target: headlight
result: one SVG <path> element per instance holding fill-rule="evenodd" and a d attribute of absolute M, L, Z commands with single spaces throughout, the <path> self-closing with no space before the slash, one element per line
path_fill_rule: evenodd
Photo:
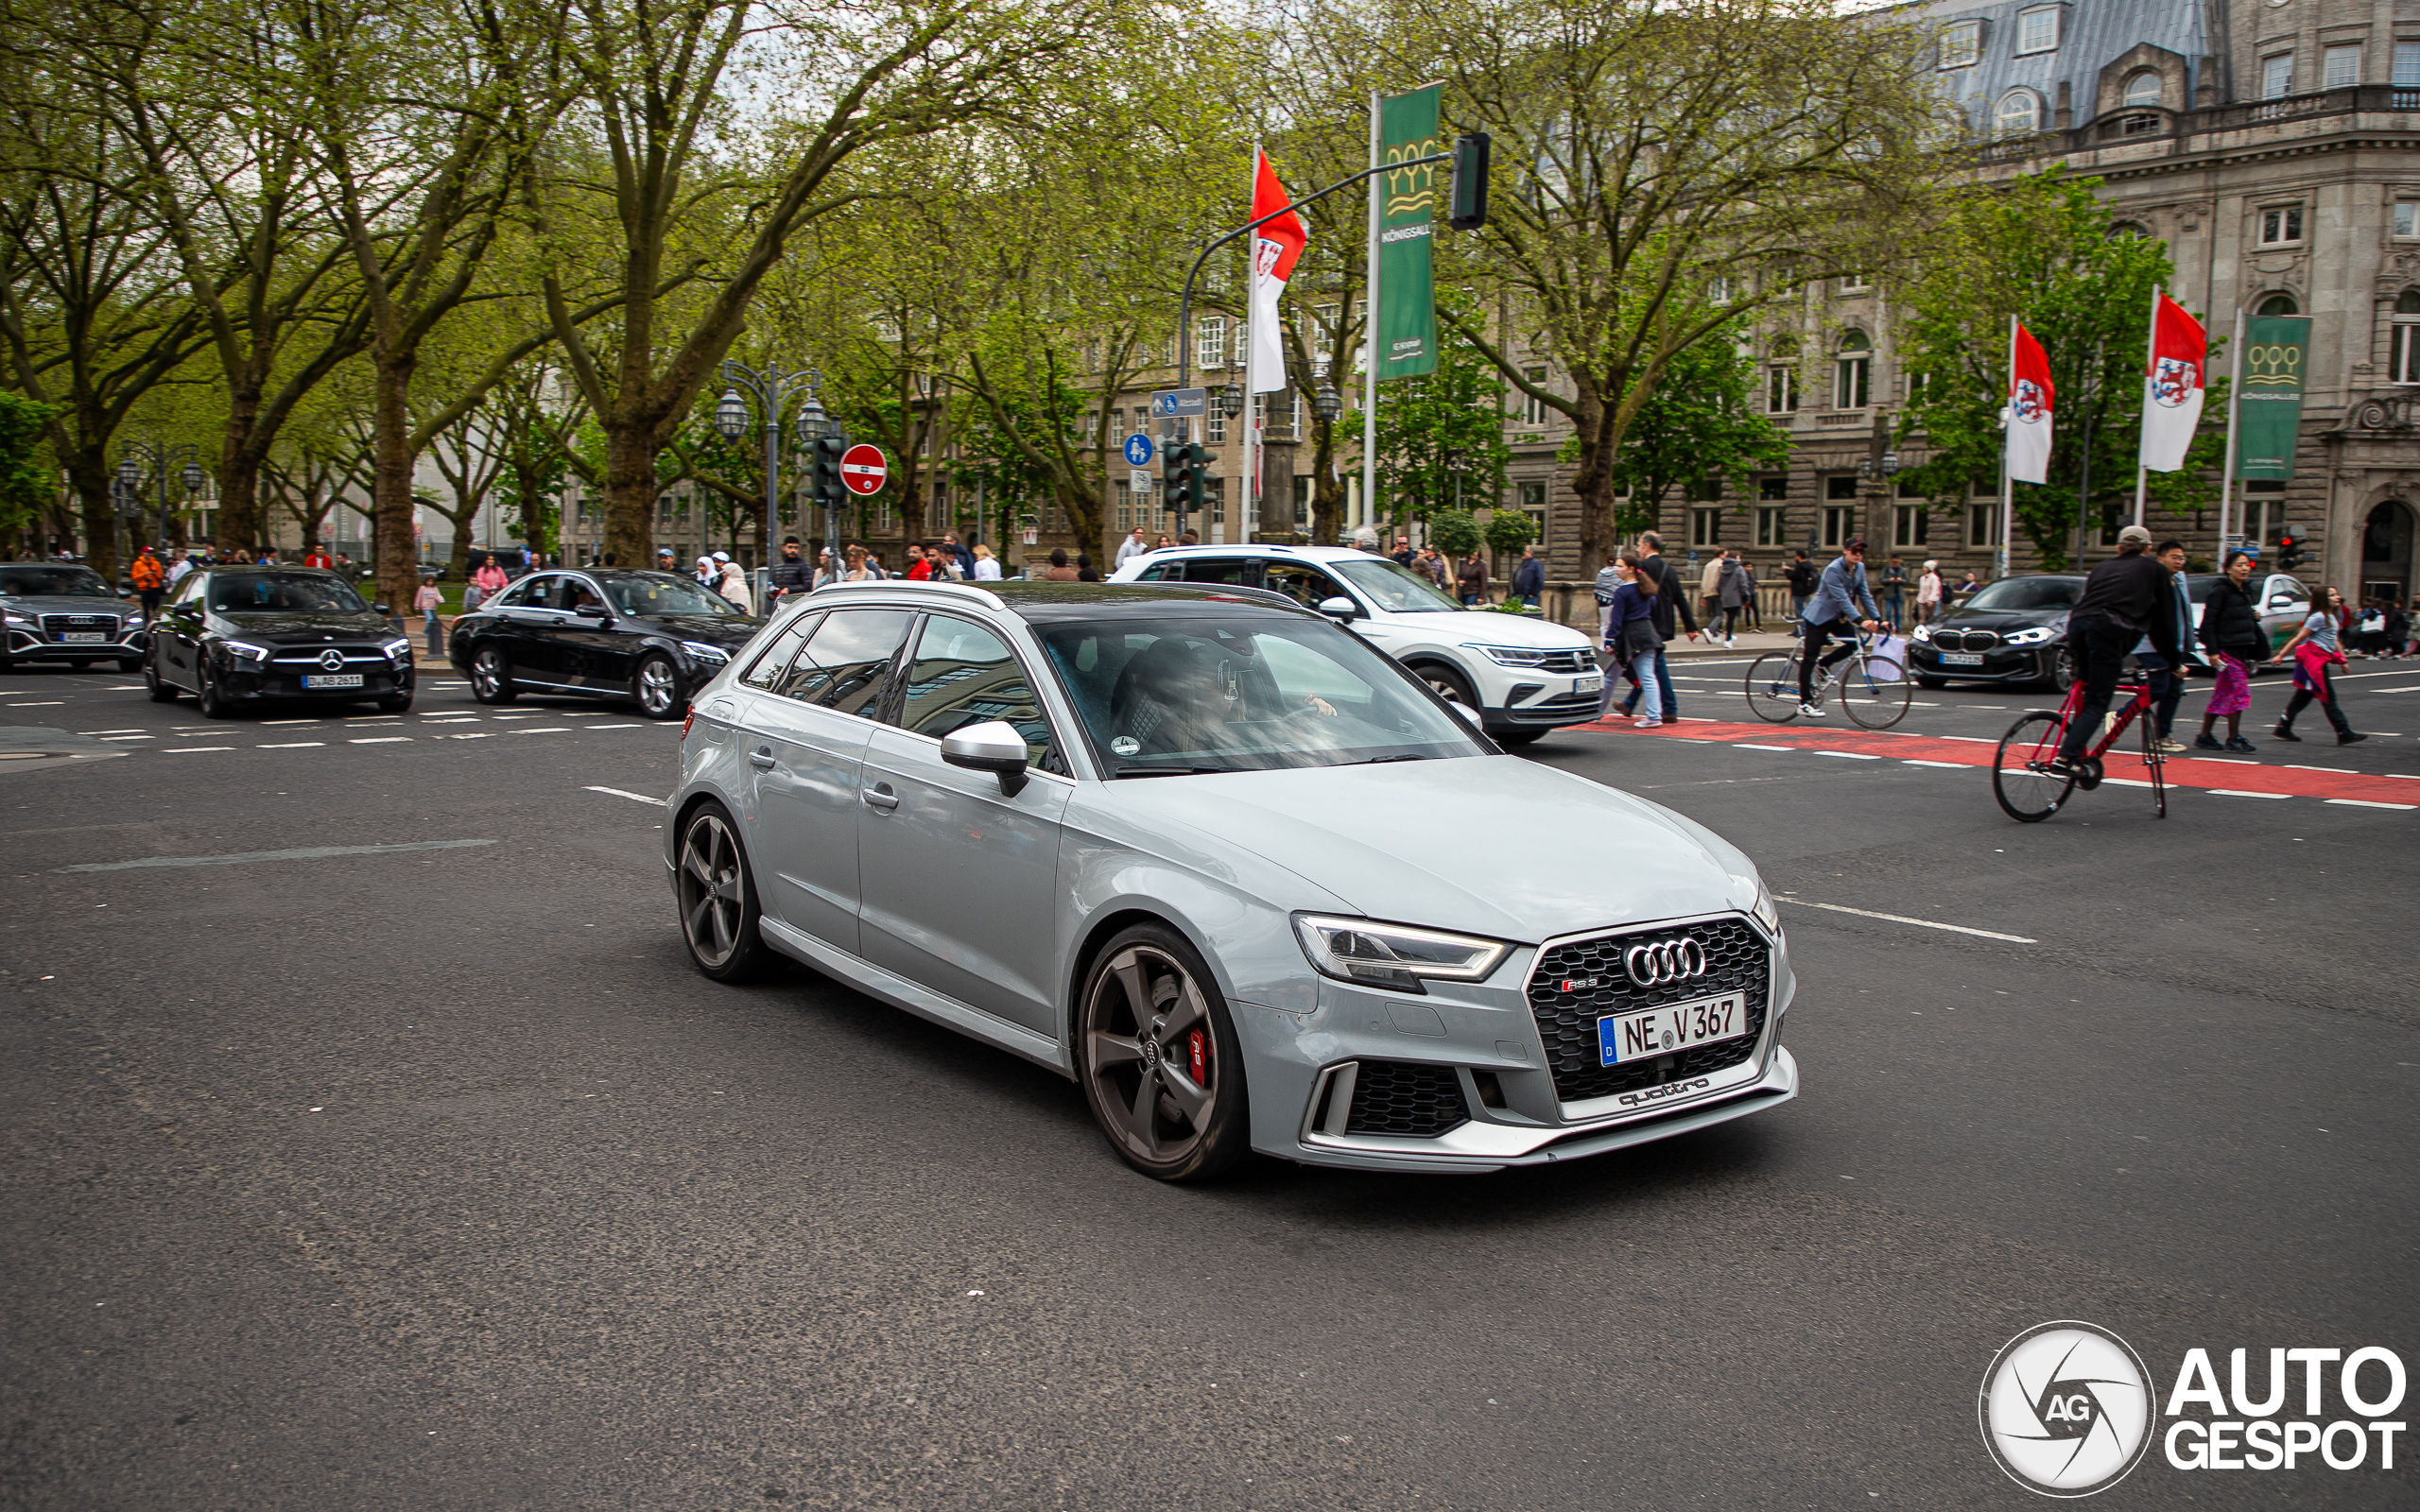
<path fill-rule="evenodd" d="M 1927 624 L 1919 624 L 1913 627 L 1910 633 L 1910 639 L 1917 642 L 1929 642 L 1932 638 L 1931 627 Z"/>
<path fill-rule="evenodd" d="M 1322 973 L 1349 983 L 1423 993 L 1422 978 L 1473 982 L 1485 978 L 1510 949 L 1500 942 L 1362 919 L 1299 915 L 1294 919 L 1299 938 L 1310 961 Z"/>
<path fill-rule="evenodd" d="M 382 651 L 391 661 L 407 660 L 411 654 L 411 642 L 406 638 L 398 638 L 383 644 Z"/>
<path fill-rule="evenodd" d="M 2035 627 L 2015 631 L 2005 637 L 2006 644 L 2013 646 L 2037 644 L 2053 639 L 2058 632 L 2049 627 Z"/>
<path fill-rule="evenodd" d="M 1781 926 L 1776 901 L 1759 875 L 1756 881 L 1756 893 L 1751 911 L 1754 917 L 1764 925 L 1771 936 L 1777 940 L 1781 936 Z"/>
<path fill-rule="evenodd" d="M 713 644 L 685 641 L 680 643 L 683 649 L 700 660 L 720 662 L 728 661 L 730 654 L 725 648 Z"/>
<path fill-rule="evenodd" d="M 1485 645 L 1466 643 L 1466 648 L 1478 650 L 1500 665 L 1518 667 L 1534 667 L 1542 664 L 1550 653 L 1537 648 Z"/>
<path fill-rule="evenodd" d="M 230 640 L 221 644 L 228 654 L 240 660 L 258 664 L 266 661 L 269 654 L 268 648 L 248 643 Z"/>
<path fill-rule="evenodd" d="M 32 619 L 11 612 L 5 616 L 6 627 L 21 628 L 35 628 L 35 623 Z"/>

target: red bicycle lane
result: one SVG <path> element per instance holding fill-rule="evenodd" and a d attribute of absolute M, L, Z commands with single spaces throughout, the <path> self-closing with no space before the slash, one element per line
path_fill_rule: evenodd
<path fill-rule="evenodd" d="M 1624 722 L 1600 722 L 1565 727 L 1564 730 L 1729 745 L 1756 749 L 1799 751 L 1839 757 L 1891 760 L 1988 769 L 1994 763 L 1997 742 L 1898 732 L 1825 728 L 1802 724 L 1744 723 L 1685 718 L 1680 724 L 1641 730 Z M 2167 785 L 2229 794 L 2309 798 L 2356 805 L 2420 811 L 2420 775 L 2402 777 L 2303 768 L 2257 763 L 2169 756 L 2163 765 Z M 2149 782 L 2149 773 L 2138 750 L 2112 750 L 2104 760 L 2107 777 L 2118 782 Z"/>

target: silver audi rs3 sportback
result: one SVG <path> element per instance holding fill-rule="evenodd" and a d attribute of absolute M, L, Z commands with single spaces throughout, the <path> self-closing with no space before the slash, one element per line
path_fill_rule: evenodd
<path fill-rule="evenodd" d="M 1774 904 L 1749 860 L 1700 824 L 1640 799 L 1502 753 L 1404 666 L 1278 594 L 1231 587 L 889 581 L 829 586 L 787 606 L 694 697 L 666 836 L 682 930 L 700 971 L 729 982 L 786 955 L 884 1001 L 1059 1070 L 1080 1084 L 1111 1145 L 1136 1169 L 1167 1180 L 1210 1177 L 1254 1151 L 1304 1162 L 1397 1171 L 1484 1171 L 1596 1154 L 1737 1118 L 1793 1097 L 1798 1070 L 1780 1035 L 1795 986 Z"/>

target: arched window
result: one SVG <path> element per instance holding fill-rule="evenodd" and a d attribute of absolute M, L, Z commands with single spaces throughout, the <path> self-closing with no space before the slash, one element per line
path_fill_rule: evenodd
<path fill-rule="evenodd" d="M 1839 409 L 1862 409 L 1869 404 L 1872 357 L 1871 341 L 1863 332 L 1852 329 L 1842 335 L 1836 360 L 1834 408 Z"/>
<path fill-rule="evenodd" d="M 2260 316 L 2291 316 L 2299 313 L 2298 303 L 2290 295 L 2279 293 L 2267 297 L 2257 306 L 2255 313 Z"/>
<path fill-rule="evenodd" d="M 2143 70 L 2129 77 L 2124 84 L 2123 104 L 2129 108 L 2155 108 L 2163 104 L 2163 80 L 2158 72 L 2152 70 Z"/>
<path fill-rule="evenodd" d="M 2407 289 L 2397 297 L 2394 308 L 2389 382 L 2401 384 L 2420 384 L 2420 289 Z"/>
<path fill-rule="evenodd" d="M 2015 89 L 2001 96 L 1995 114 L 1996 130 L 2002 135 L 2029 135 L 2038 130 L 2040 119 L 2040 98 L 2031 90 Z"/>
<path fill-rule="evenodd" d="M 2109 240 L 2135 240 L 2148 238 L 2151 234 L 2149 229 L 2138 222 L 2122 221 L 2112 224 L 2107 234 Z"/>

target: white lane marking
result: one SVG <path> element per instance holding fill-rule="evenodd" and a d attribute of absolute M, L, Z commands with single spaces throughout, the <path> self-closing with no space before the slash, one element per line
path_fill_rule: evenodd
<path fill-rule="evenodd" d="M 2420 805 L 2366 800 L 2337 799 L 2329 799 L 2323 801 L 2333 804 L 2398 811 L 2411 811 L 2420 809 Z"/>
<path fill-rule="evenodd" d="M 1903 759 L 1903 765 L 1908 765 L 1934 768 L 1962 770 L 1974 769 L 1961 764 L 1911 759 Z"/>
<path fill-rule="evenodd" d="M 1772 751 L 1797 751 L 1802 747 L 1745 743 L 1737 743 L 1735 748 Z"/>
<path fill-rule="evenodd" d="M 285 726 L 306 724 L 316 724 L 323 721 L 316 717 L 260 721 L 261 727 Z"/>
<path fill-rule="evenodd" d="M 2279 764 L 2290 769 L 2310 770 L 2351 775 L 2351 769 L 2302 764 Z"/>
<path fill-rule="evenodd" d="M 1834 912 L 2017 943 L 2032 944 L 2039 942 L 2030 937 L 1963 926 L 1783 896 L 1781 902 Z"/>
<path fill-rule="evenodd" d="M 1811 752 L 1816 755 L 1841 759 L 1879 760 L 1884 759 L 1878 755 L 1824 749 L 1818 749 Z"/>
<path fill-rule="evenodd" d="M 665 800 L 660 798 L 649 797 L 608 786 L 589 785 L 585 790 L 619 797 L 655 806 L 664 806 Z"/>
<path fill-rule="evenodd" d="M 290 850 L 181 857 L 156 856 L 115 863 L 73 865 L 53 869 L 60 872 L 79 873 L 154 868 L 184 868 L 270 861 L 313 859 L 478 847 L 495 844 L 494 840 L 482 838 L 338 847 L 320 847 Z"/>
<path fill-rule="evenodd" d="M 2124 785 L 2149 789 L 2155 784 L 2147 781 L 2105 777 L 2101 780 L 2104 784 Z"/>
<path fill-rule="evenodd" d="M 113 743 L 119 742 L 146 740 L 157 738 L 148 734 L 120 734 L 98 737 L 105 741 Z"/>
<path fill-rule="evenodd" d="M 350 739 L 347 743 L 354 744 L 407 743 L 413 737 L 360 737 Z"/>
<path fill-rule="evenodd" d="M 12 702 L 1 707 L 12 709 L 38 707 L 46 707 L 60 706 L 65 700 L 47 700 L 35 702 Z"/>
<path fill-rule="evenodd" d="M 325 742 L 312 741 L 308 742 L 262 744 L 254 748 L 263 749 L 282 749 L 324 747 Z"/>
<path fill-rule="evenodd" d="M 1951 735 L 1938 735 L 1925 738 L 1934 738 L 1983 744 L 1997 744 L 1997 741 L 1988 737 L 1969 737 Z"/>
<path fill-rule="evenodd" d="M 543 733 L 574 732 L 567 727 L 542 727 L 512 731 L 514 733 Z"/>
<path fill-rule="evenodd" d="M 161 747 L 164 750 L 179 753 L 186 753 L 201 751 L 228 751 L 235 747 L 225 746 L 204 746 L 206 747 Z"/>
<path fill-rule="evenodd" d="M 2253 799 L 2281 799 L 2293 796 L 2286 794 L 2258 792 L 2240 790 L 2210 789 L 2206 791 L 2215 796 L 2224 796 Z"/>
<path fill-rule="evenodd" d="M 441 735 L 434 738 L 440 739 L 465 740 L 472 740 L 485 738 L 493 738 L 496 732 L 479 732 L 467 734 Z"/>
<path fill-rule="evenodd" d="M 645 723 L 618 723 L 613 724 L 585 727 L 594 730 L 615 730 L 638 728 L 646 728 Z"/>
<path fill-rule="evenodd" d="M 126 729 L 121 729 L 93 731 L 85 731 L 79 732 L 93 736 L 103 736 L 140 733 L 139 728 L 130 727 Z"/>
<path fill-rule="evenodd" d="M 2395 779 L 2420 781 L 2420 774 L 2389 773 L 2380 775 Z"/>

